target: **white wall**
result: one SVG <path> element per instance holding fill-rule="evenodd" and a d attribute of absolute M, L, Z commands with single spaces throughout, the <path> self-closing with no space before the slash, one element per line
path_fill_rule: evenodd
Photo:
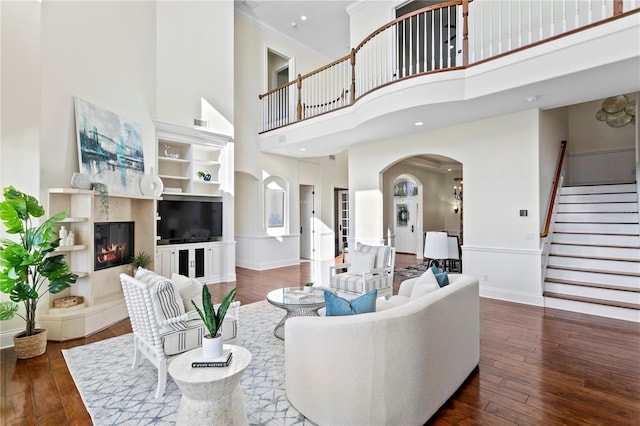
<path fill-rule="evenodd" d="M 395 8 L 405 2 L 401 0 L 379 0 L 375 1 L 360 1 L 347 8 L 347 12 L 350 17 L 350 44 L 352 48 L 357 47 L 367 36 L 380 27 L 395 19 Z"/>
<path fill-rule="evenodd" d="M 232 1 L 157 1 L 157 58 L 158 116 L 160 120 L 187 126 L 193 126 L 193 118 L 202 118 L 201 97 L 217 110 L 230 122 L 234 124 L 234 13 Z"/>
<path fill-rule="evenodd" d="M 319 204 L 317 214 L 320 221 L 321 235 L 317 242 L 316 253 L 323 258 L 333 256 L 332 241 L 332 206 L 333 187 L 348 187 L 346 154 L 334 160 L 311 158 L 299 161 L 293 158 L 261 153 L 258 138 L 259 119 L 261 112 L 257 94 L 267 92 L 267 48 L 294 59 L 295 73 L 303 74 L 326 64 L 326 59 L 311 54 L 289 40 L 262 27 L 243 15 L 236 15 L 235 20 L 235 108 L 236 174 L 238 178 L 236 208 L 239 212 L 236 218 L 237 265 L 257 269 L 263 269 L 299 263 L 299 184 L 312 185 L 316 187 L 316 200 Z M 270 176 L 277 176 L 285 180 L 289 187 L 288 204 L 285 208 L 289 226 L 284 235 L 277 237 L 267 236 L 264 219 L 264 179 Z"/>
<path fill-rule="evenodd" d="M 383 207 L 380 174 L 387 166 L 403 158 L 425 153 L 437 154 L 456 159 L 464 165 L 464 233 L 463 271 L 481 278 L 481 294 L 523 302 L 541 304 L 539 240 L 539 115 L 537 109 L 407 136 L 358 145 L 350 150 L 349 171 L 353 224 L 353 237 L 359 241 L 375 241 L 383 238 Z M 506 259 L 527 273 L 514 273 L 504 265 Z M 518 216 L 521 209 L 529 210 L 527 218 Z"/>
<path fill-rule="evenodd" d="M 568 107 L 568 127 L 570 141 L 568 145 L 568 152 L 572 154 L 631 148 L 635 147 L 635 130 L 634 126 L 630 124 L 620 128 L 615 128 L 611 127 L 602 121 L 598 121 L 595 117 L 597 112 L 602 108 L 603 99 L 594 101 L 577 104 Z M 631 92 L 628 99 L 634 99 L 636 94 Z"/>
<path fill-rule="evenodd" d="M 39 149 L 41 111 L 39 107 L 41 86 L 40 81 L 40 7 L 38 2 L 0 2 L 1 78 L 1 99 L 2 109 L 0 119 L 0 188 L 12 185 L 25 192 L 42 199 L 40 194 L 41 164 Z M 11 335 L 24 329 L 24 321 L 18 317 L 12 320 L 0 322 L 1 337 L 0 348 L 12 345 Z M 4 226 L 0 226 L 0 237 L 8 239 Z M 8 301 L 9 297 L 4 293 L 0 293 L 0 301 Z"/>
<path fill-rule="evenodd" d="M 540 111 L 540 204 L 540 231 L 544 228 L 551 195 L 553 187 L 556 170 L 560 152 L 561 141 L 568 141 L 568 108 L 559 108 L 554 110 Z"/>
<path fill-rule="evenodd" d="M 233 2 L 175 2 L 31 1 L 27 2 L 0 2 L 1 16 L 2 123 L 0 153 L 0 177 L 2 186 L 13 185 L 38 197 L 46 205 L 47 188 L 68 187 L 72 173 L 79 170 L 75 129 L 73 97 L 77 96 L 141 124 L 146 167 L 154 165 L 156 152 L 153 119 L 162 110 L 162 120 L 191 127 L 193 117 L 200 117 L 201 96 L 232 120 L 234 111 L 233 82 Z M 18 322 L 2 322 L 3 347 L 5 334 L 24 325 Z M 174 32 L 180 32 L 179 40 Z"/>

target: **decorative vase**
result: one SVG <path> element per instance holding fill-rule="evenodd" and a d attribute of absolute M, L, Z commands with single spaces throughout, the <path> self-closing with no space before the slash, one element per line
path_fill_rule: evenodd
<path fill-rule="evenodd" d="M 24 332 L 18 334 L 13 337 L 14 347 L 16 358 L 21 359 L 27 359 L 39 356 L 46 352 L 47 342 L 47 329 L 36 329 L 36 334 L 29 336 L 24 336 Z"/>
<path fill-rule="evenodd" d="M 203 179 L 207 182 L 211 181 L 211 179 L 212 177 L 210 173 L 206 173 Z"/>
<path fill-rule="evenodd" d="M 303 289 L 305 292 L 309 293 L 313 293 L 313 286 L 304 286 Z"/>
<path fill-rule="evenodd" d="M 207 359 L 214 359 L 218 358 L 222 355 L 223 345 L 222 333 L 219 332 L 216 336 L 212 338 L 209 334 L 205 335 L 202 342 L 203 353 L 203 357 Z"/>

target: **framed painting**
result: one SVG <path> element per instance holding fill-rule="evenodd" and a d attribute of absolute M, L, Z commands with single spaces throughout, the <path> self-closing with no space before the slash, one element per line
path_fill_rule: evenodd
<path fill-rule="evenodd" d="M 275 189 L 267 188 L 267 210 L 268 214 L 267 219 L 267 227 L 271 228 L 284 227 L 284 191 L 280 189 Z"/>
<path fill-rule="evenodd" d="M 117 194 L 140 195 L 140 180 L 144 175 L 144 168 L 143 145 L 140 125 L 126 118 L 76 97 L 74 98 L 79 164 L 80 172 L 89 175 L 92 183 L 102 183 L 106 185 L 110 193 Z"/>

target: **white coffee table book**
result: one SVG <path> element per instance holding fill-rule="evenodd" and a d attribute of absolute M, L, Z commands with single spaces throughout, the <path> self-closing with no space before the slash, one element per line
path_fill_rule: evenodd
<path fill-rule="evenodd" d="M 223 350 L 233 353 L 228 367 L 192 368 L 192 361 L 202 359 L 202 348 L 198 348 L 179 355 L 169 364 L 168 371 L 182 392 L 177 421 L 177 425 L 216 424 L 248 425 L 248 420 L 240 387 L 240 381 L 242 374 L 251 361 L 252 357 L 251 353 L 243 347 L 225 344 Z"/>

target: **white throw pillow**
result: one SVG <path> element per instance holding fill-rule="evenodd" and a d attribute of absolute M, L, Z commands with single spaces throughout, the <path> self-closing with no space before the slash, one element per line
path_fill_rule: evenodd
<path fill-rule="evenodd" d="M 351 265 L 349 272 L 352 274 L 362 274 L 371 271 L 373 267 L 376 257 L 376 253 L 372 253 L 358 252 L 357 251 L 349 254 L 349 261 Z"/>
<path fill-rule="evenodd" d="M 171 279 L 175 284 L 184 305 L 184 313 L 196 310 L 191 302 L 193 300 L 200 309 L 202 309 L 202 288 L 203 284 L 198 280 L 177 274 L 173 272 Z"/>
<path fill-rule="evenodd" d="M 423 296 L 432 292 L 440 288 L 438 284 L 437 279 L 430 268 L 420 276 L 414 285 L 410 296 L 410 300 L 414 300 L 419 297 Z"/>

